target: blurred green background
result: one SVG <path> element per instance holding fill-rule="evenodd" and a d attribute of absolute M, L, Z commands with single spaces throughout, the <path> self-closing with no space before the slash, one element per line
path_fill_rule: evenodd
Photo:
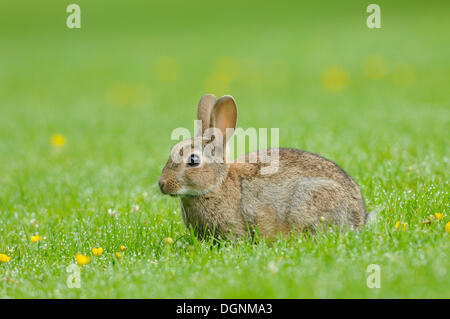
<path fill-rule="evenodd" d="M 370 127 L 388 126 L 392 129 L 407 130 L 400 138 L 433 133 L 443 128 L 448 100 L 449 6 L 438 2 L 379 2 L 382 9 L 382 29 L 367 29 L 366 1 L 332 2 L 280 2 L 269 4 L 257 2 L 235 2 L 131 1 L 126 4 L 120 1 L 78 1 L 82 11 L 82 29 L 66 28 L 66 6 L 71 2 L 59 1 L 3 1 L 0 8 L 2 15 L 0 23 L 1 49 L 1 136 L 7 144 L 2 143 L 3 152 L 40 152 L 52 133 L 62 132 L 85 143 L 71 143 L 71 150 L 95 158 L 111 158 L 122 157 L 139 149 L 146 158 L 153 151 L 159 156 L 167 147 L 167 138 L 174 127 L 191 127 L 197 101 L 206 92 L 235 95 L 239 108 L 239 125 L 243 127 L 281 127 L 281 137 L 285 144 L 334 154 L 335 150 L 308 142 L 313 136 L 334 139 L 340 151 L 335 155 L 345 158 L 352 145 L 352 135 L 369 134 L 363 144 L 370 144 L 380 137 Z M 331 81 L 344 82 L 335 90 L 326 90 L 323 77 L 331 67 Z M 437 123 L 429 127 L 423 121 L 430 117 Z M 82 139 L 95 135 L 95 139 Z"/>
<path fill-rule="evenodd" d="M 81 30 L 66 27 L 68 1 L 2 1 L 0 5 L 0 251 L 13 257 L 10 262 L 0 265 L 0 297 L 398 297 L 448 297 L 448 242 L 443 226 L 447 219 L 424 230 L 423 219 L 437 212 L 448 214 L 448 138 L 450 95 L 449 81 L 450 67 L 450 3 L 439 1 L 376 1 L 381 8 L 381 29 L 367 29 L 367 1 L 219 1 L 73 1 L 81 6 Z M 230 251 L 179 241 L 171 257 L 160 253 L 161 240 L 168 236 L 181 237 L 185 232 L 176 200 L 160 196 L 156 181 L 173 145 L 169 135 L 176 126 L 192 129 L 197 102 L 204 93 L 233 94 L 239 106 L 238 127 L 280 127 L 280 146 L 309 150 L 336 161 L 360 184 L 369 210 L 382 205 L 382 224 L 366 235 L 323 239 L 319 245 L 300 243 L 277 247 L 245 246 L 246 262 L 237 248 L 232 246 Z M 126 243 L 131 257 L 116 264 L 113 256 L 83 268 L 91 289 L 69 290 L 65 287 L 66 268 L 76 252 L 88 253 L 93 245 L 104 247 L 112 255 L 120 243 Z M 382 290 L 374 291 L 365 286 L 365 266 L 378 260 L 391 272 Z M 273 258 L 280 269 L 294 267 L 281 278 L 266 279 L 264 269 Z M 407 234 L 398 234 L 393 225 L 400 220 L 410 223 Z M 45 237 L 39 250 L 29 240 L 29 235 L 39 233 Z M 341 240 L 350 241 L 344 246 L 331 253 L 329 247 Z M 109 220 L 107 209 L 118 209 L 117 220 Z M 140 216 L 129 213 L 136 203 L 140 206 Z M 221 287 L 211 284 L 221 273 Z M 335 278 L 347 278 L 348 282 L 336 282 Z M 57 134 L 61 135 L 60 142 L 51 139 Z M 151 270 L 153 260 L 160 265 Z M 173 261 L 173 267 L 162 266 Z M 234 267 L 244 262 L 239 271 Z"/>

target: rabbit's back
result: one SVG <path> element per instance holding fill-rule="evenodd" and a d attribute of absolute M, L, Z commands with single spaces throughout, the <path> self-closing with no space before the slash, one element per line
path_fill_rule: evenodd
<path fill-rule="evenodd" d="M 364 224 L 365 214 L 364 202 L 358 186 L 338 165 L 318 155 L 304 151 L 293 149 L 279 149 L 278 171 L 274 174 L 264 175 L 260 173 L 260 169 L 264 164 L 259 162 L 252 164 L 232 164 L 230 173 L 239 176 L 241 192 L 241 213 L 249 225 L 257 227 L 262 235 L 280 232 L 286 233 L 293 229 L 302 230 L 308 229 L 312 230 L 321 223 L 357 228 Z"/>

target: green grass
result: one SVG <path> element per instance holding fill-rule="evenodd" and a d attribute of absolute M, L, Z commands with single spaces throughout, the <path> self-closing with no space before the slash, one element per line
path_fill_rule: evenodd
<path fill-rule="evenodd" d="M 449 124 L 450 92 L 448 77 L 450 73 L 449 6 L 438 2 L 377 2 L 382 7 L 382 30 L 369 30 L 365 25 L 367 2 L 355 1 L 334 4 L 262 2 L 193 3 L 182 1 L 178 3 L 108 2 L 81 0 L 82 30 L 68 30 L 65 25 L 67 3 L 51 1 L 3 1 L 0 5 L 0 157 L 0 251 L 12 259 L 0 265 L 0 298 L 172 298 L 177 297 L 216 298 L 450 298 L 449 234 L 444 229 L 449 219 Z M 314 240 L 300 237 L 272 242 L 213 243 L 194 239 L 183 226 L 178 200 L 160 195 L 156 183 L 171 148 L 170 132 L 178 126 L 192 129 L 197 100 L 205 93 L 232 94 L 238 102 L 240 127 L 280 127 L 280 145 L 314 151 L 340 164 L 360 185 L 369 210 L 384 206 L 377 223 L 358 232 L 321 234 Z M 104 247 L 104 254 L 81 269 L 81 289 L 68 289 L 66 267 L 74 262 L 76 252 L 91 255 L 92 247 Z M 343 69 L 348 79 L 341 91 L 331 92 L 322 85 L 323 72 L 336 65 Z M 381 268 L 381 289 L 366 288 L 367 265 L 378 264 Z M 375 55 L 382 59 L 378 80 L 363 71 L 368 58 Z M 51 146 L 50 137 L 58 132 L 67 138 L 67 144 L 59 150 Z M 444 220 L 423 224 L 424 218 L 438 212 L 445 214 Z M 397 221 L 407 222 L 407 231 L 397 231 L 394 226 Z M 128 247 L 119 261 L 114 255 L 122 244 Z M 29 238 L 36 233 L 44 237 L 36 245 Z M 163 242 L 166 237 L 177 239 L 172 246 Z M 117 217 L 109 216 L 108 209 L 117 210 Z"/>

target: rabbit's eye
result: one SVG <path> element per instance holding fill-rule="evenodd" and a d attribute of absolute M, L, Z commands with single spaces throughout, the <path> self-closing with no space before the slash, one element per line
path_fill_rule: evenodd
<path fill-rule="evenodd" d="M 189 166 L 194 167 L 199 165 L 200 163 L 200 158 L 199 156 L 195 154 L 191 154 L 188 159 L 187 164 Z"/>

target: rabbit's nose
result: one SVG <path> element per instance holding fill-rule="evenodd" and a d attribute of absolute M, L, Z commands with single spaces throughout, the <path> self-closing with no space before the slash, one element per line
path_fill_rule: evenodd
<path fill-rule="evenodd" d="M 162 193 L 166 193 L 164 191 L 165 181 L 160 179 L 159 181 L 158 179 L 158 184 L 160 189 Z"/>

